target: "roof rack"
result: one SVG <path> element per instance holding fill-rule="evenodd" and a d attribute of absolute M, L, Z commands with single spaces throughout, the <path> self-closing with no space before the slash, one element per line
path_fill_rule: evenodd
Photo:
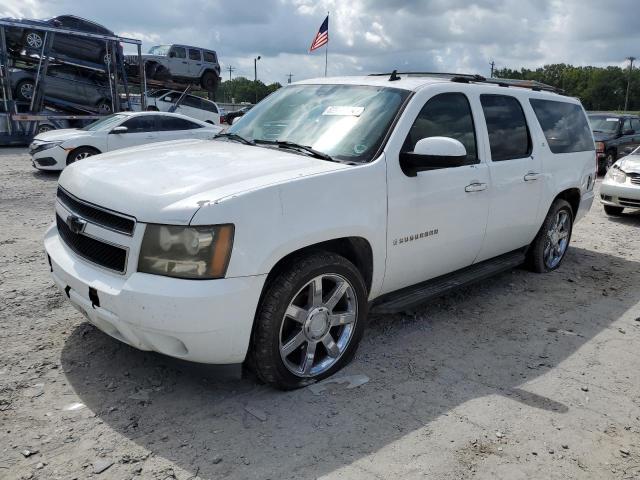
<path fill-rule="evenodd" d="M 536 91 L 545 91 L 560 94 L 565 94 L 564 90 L 533 80 L 508 79 L 498 78 L 486 78 L 477 74 L 452 73 L 442 72 L 399 72 L 396 70 L 390 73 L 376 73 L 368 75 L 370 76 L 388 76 L 390 81 L 401 80 L 400 74 L 407 77 L 430 77 L 439 78 L 459 83 L 486 83 L 498 85 L 504 87 L 514 87 L 527 88 Z"/>

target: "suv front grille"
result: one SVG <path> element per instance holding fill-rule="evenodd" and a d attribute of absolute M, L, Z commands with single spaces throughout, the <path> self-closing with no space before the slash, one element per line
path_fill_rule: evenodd
<path fill-rule="evenodd" d="M 135 227 L 135 220 L 91 205 L 81 201 L 73 197 L 60 187 L 58 187 L 57 194 L 58 200 L 70 210 L 88 221 L 104 228 L 128 235 L 132 235 Z"/>
<path fill-rule="evenodd" d="M 63 241 L 78 255 L 93 263 L 103 267 L 120 273 L 124 273 L 126 269 L 127 253 L 126 249 L 102 242 L 86 235 L 74 233 L 60 216 L 56 214 L 56 220 L 58 232 Z"/>

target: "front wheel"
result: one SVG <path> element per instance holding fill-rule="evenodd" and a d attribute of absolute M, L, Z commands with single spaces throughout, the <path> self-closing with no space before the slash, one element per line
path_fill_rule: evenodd
<path fill-rule="evenodd" d="M 327 377 L 339 370 L 352 359 L 365 328 L 368 306 L 366 288 L 362 275 L 354 265 L 343 257 L 329 252 L 318 252 L 297 259 L 271 281 L 267 287 L 256 314 L 250 361 L 251 365 L 261 380 L 278 388 L 286 390 L 302 387 Z"/>
<path fill-rule="evenodd" d="M 100 153 L 99 151 L 93 148 L 89 147 L 79 147 L 70 152 L 68 155 L 66 164 L 67 166 L 71 164 L 89 157 Z"/>
<path fill-rule="evenodd" d="M 25 47 L 33 49 L 41 49 L 44 43 L 43 36 L 41 32 L 37 31 L 30 31 L 26 33 L 24 39 L 24 43 Z"/>
<path fill-rule="evenodd" d="M 19 100 L 26 101 L 31 101 L 35 90 L 35 81 L 28 79 L 19 82 L 16 88 L 16 96 Z"/>
<path fill-rule="evenodd" d="M 556 199 L 553 203 L 536 237 L 530 246 L 527 256 L 528 263 L 531 269 L 538 273 L 548 272 L 557 269 L 563 260 L 569 245 L 571 237 L 573 222 L 573 211 L 569 203 L 562 199 Z"/>

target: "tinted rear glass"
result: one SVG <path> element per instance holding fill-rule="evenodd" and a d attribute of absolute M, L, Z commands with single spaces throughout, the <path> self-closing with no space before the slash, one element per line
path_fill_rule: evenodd
<path fill-rule="evenodd" d="M 530 99 L 530 103 L 543 130 L 550 149 L 553 153 L 559 154 L 595 150 L 591 129 L 582 109 L 579 105 L 564 102 L 536 99 Z"/>
<path fill-rule="evenodd" d="M 205 62 L 214 63 L 217 61 L 213 52 L 205 51 L 204 52 L 204 60 Z"/>
<path fill-rule="evenodd" d="M 488 130 L 492 161 L 501 161 L 528 157 L 531 151 L 531 141 L 525 116 L 520 103 L 515 97 L 503 95 L 481 95 L 481 102 Z"/>

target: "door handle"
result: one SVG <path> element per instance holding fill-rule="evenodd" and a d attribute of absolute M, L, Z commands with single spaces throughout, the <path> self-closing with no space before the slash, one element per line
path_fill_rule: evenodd
<path fill-rule="evenodd" d="M 528 172 L 524 177 L 524 181 L 533 181 L 537 180 L 540 176 L 540 174 L 536 172 Z"/>
<path fill-rule="evenodd" d="M 465 192 L 469 193 L 473 192 L 477 192 L 485 190 L 487 187 L 487 183 L 473 182 L 465 187 Z"/>

